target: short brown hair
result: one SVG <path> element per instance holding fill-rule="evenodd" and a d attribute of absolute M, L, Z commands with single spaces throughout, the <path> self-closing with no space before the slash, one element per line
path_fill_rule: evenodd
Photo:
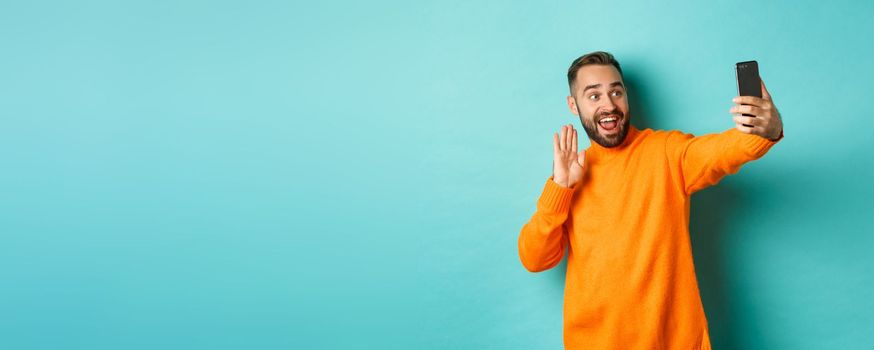
<path fill-rule="evenodd" d="M 581 56 L 574 60 L 570 67 L 569 67 L 567 75 L 569 87 L 572 95 L 574 87 L 576 75 L 580 68 L 587 65 L 613 65 L 618 71 L 622 78 L 622 71 L 619 63 L 612 54 L 602 51 L 595 51 Z"/>

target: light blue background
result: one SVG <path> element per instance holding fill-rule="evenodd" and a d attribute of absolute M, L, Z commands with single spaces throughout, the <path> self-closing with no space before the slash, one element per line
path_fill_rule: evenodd
<path fill-rule="evenodd" d="M 502 2 L 496 1 L 298 2 L 132 1 L 33 2 L 0 4 L 0 162 L 0 347 L 7 349 L 561 349 L 564 264 L 541 274 L 528 273 L 518 260 L 516 240 L 551 172 L 552 133 L 565 123 L 581 124 L 565 105 L 567 67 L 578 55 L 600 49 L 614 53 L 625 69 L 635 125 L 703 134 L 730 129 L 735 62 L 755 58 L 785 122 L 785 138 L 760 160 L 694 197 L 691 229 L 703 299 L 716 349 L 841 349 L 874 347 L 872 197 L 874 107 L 871 103 L 873 10 L 872 2 Z"/>

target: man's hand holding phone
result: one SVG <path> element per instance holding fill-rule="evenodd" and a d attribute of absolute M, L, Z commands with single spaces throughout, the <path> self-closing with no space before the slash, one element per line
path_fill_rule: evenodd
<path fill-rule="evenodd" d="M 580 182 L 583 178 L 585 161 L 585 150 L 577 152 L 578 144 L 577 131 L 573 128 L 572 124 L 562 126 L 560 133 L 553 134 L 554 144 L 553 181 L 563 187 L 569 188 Z"/>
<path fill-rule="evenodd" d="M 732 100 L 736 105 L 730 109 L 730 113 L 734 115 L 735 128 L 742 132 L 758 135 L 772 141 L 778 140 L 782 134 L 783 128 L 781 117 L 766 88 L 763 81 L 761 81 L 762 97 L 748 96 L 737 96 Z M 752 116 L 744 116 L 740 114 L 747 114 Z"/>

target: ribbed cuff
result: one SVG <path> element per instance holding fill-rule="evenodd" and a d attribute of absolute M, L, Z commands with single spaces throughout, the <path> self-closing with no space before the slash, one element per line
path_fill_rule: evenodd
<path fill-rule="evenodd" d="M 569 188 L 562 187 L 553 181 L 553 176 L 550 176 L 546 182 L 542 193 L 537 204 L 538 209 L 549 212 L 558 213 L 567 213 L 570 207 L 571 201 L 577 185 Z"/>
<path fill-rule="evenodd" d="M 782 130 L 780 137 L 776 140 L 768 140 L 768 139 L 757 135 L 744 133 L 733 129 L 743 138 L 742 143 L 743 147 L 748 150 L 753 157 L 757 159 L 766 154 L 771 147 L 783 138 Z"/>

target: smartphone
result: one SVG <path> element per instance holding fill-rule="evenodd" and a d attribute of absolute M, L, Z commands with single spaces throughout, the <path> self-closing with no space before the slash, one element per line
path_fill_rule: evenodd
<path fill-rule="evenodd" d="M 761 98 L 761 83 L 757 61 L 754 60 L 750 61 L 740 62 L 736 63 L 736 77 L 738 93 L 739 96 L 753 96 Z M 741 115 L 755 117 L 749 114 L 743 114 Z M 745 126 L 749 127 L 752 125 L 742 124 Z"/>

